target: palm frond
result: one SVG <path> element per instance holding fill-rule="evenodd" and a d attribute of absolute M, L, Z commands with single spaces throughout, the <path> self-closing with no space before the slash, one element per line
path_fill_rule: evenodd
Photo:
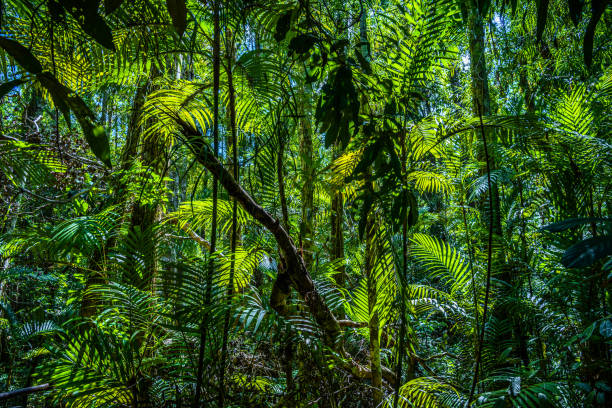
<path fill-rule="evenodd" d="M 471 278 L 469 265 L 459 252 L 447 243 L 433 237 L 419 233 L 415 233 L 411 239 L 413 244 L 411 248 L 411 254 L 434 276 L 441 277 L 443 281 L 451 285 L 451 294 L 459 291 L 465 293 L 469 290 Z"/>

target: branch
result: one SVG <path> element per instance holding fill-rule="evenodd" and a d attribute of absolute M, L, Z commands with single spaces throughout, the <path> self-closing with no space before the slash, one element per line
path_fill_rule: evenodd
<path fill-rule="evenodd" d="M 336 339 L 340 331 L 340 326 L 335 318 L 316 289 L 303 260 L 288 233 L 276 219 L 257 203 L 253 199 L 235 180 L 214 155 L 201 134 L 179 118 L 174 118 L 183 130 L 181 136 L 195 156 L 197 161 L 215 176 L 230 196 L 236 200 L 246 212 L 263 225 L 275 237 L 286 263 L 286 272 L 293 286 L 308 306 L 311 314 L 324 332 L 324 342 L 333 349 L 337 349 Z"/>
<path fill-rule="evenodd" d="M 179 222 L 178 218 L 172 217 L 168 217 L 167 219 L 169 223 L 171 223 L 175 225 L 188 235 L 193 240 L 201 246 L 208 250 L 212 249 L 211 248 L 211 244 L 206 240 L 196 233 L 187 222 Z"/>
<path fill-rule="evenodd" d="M 361 328 L 368 327 L 368 326 L 367 322 L 357 322 L 350 320 L 338 320 L 338 324 L 342 327 L 355 328 Z"/>
<path fill-rule="evenodd" d="M 38 385 L 7 392 L 0 393 L 0 401 L 15 398 L 20 396 L 27 395 L 38 392 L 47 390 L 53 387 L 47 383 L 46 384 Z"/>
<path fill-rule="evenodd" d="M 343 360 L 339 357 L 336 357 L 336 359 L 344 369 L 348 371 L 356 377 L 362 379 L 371 379 L 372 375 L 372 371 L 367 367 L 362 365 L 355 361 L 351 359 L 347 361 Z M 396 384 L 396 377 L 394 372 L 390 369 L 382 365 L 382 377 L 390 384 Z"/>

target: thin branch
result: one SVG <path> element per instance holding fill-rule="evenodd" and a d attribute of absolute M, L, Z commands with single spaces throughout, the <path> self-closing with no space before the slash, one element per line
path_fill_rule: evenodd
<path fill-rule="evenodd" d="M 53 388 L 49 383 L 33 386 L 11 391 L 0 393 L 0 401 L 16 398 L 22 396 L 31 394 L 47 390 Z"/>

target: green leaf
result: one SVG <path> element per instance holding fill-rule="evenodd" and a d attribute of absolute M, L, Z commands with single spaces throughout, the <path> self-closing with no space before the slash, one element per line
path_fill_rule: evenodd
<path fill-rule="evenodd" d="M 59 106 L 61 110 L 64 103 L 75 115 L 84 133 L 84 135 L 93 153 L 105 164 L 109 167 L 112 166 L 110 158 L 110 148 L 107 134 L 101 126 L 96 125 L 96 121 L 95 116 L 91 110 L 80 97 L 69 88 L 60 83 L 56 78 L 47 72 L 36 75 L 40 83 L 51 93 L 53 100 L 60 104 Z"/>
<path fill-rule="evenodd" d="M 26 47 L 15 41 L 4 37 L 0 37 L 0 46 L 21 66 L 29 72 L 33 74 L 39 74 L 43 69 L 42 65 Z"/>
<path fill-rule="evenodd" d="M 612 320 L 608 319 L 606 319 L 600 323 L 599 331 L 603 338 L 607 338 L 612 337 Z"/>
<path fill-rule="evenodd" d="M 588 267 L 598 260 L 612 254 L 612 236 L 603 235 L 605 236 L 592 237 L 581 241 L 567 249 L 562 258 L 563 265 L 569 268 L 575 268 Z"/>
<path fill-rule="evenodd" d="M 373 163 L 377 156 L 381 153 L 384 142 L 383 138 L 379 136 L 374 142 L 367 145 L 363 151 L 362 155 L 360 160 L 354 169 L 351 178 L 367 170 L 368 167 Z"/>
<path fill-rule="evenodd" d="M 316 37 L 309 34 L 301 34 L 291 39 L 289 46 L 290 53 L 294 52 L 298 54 L 304 54 L 312 48 L 316 41 Z"/>
<path fill-rule="evenodd" d="M 407 190 L 402 190 L 397 196 L 393 197 L 391 211 L 390 215 L 393 223 L 393 227 L 395 231 L 399 231 L 402 225 L 408 214 L 408 210 L 409 204 L 408 194 L 409 194 Z"/>
<path fill-rule="evenodd" d="M 70 109 L 61 95 L 56 94 L 58 93 L 50 92 L 51 97 L 55 106 L 62 114 L 65 120 L 69 127 L 72 127 L 71 122 Z"/>
<path fill-rule="evenodd" d="M 277 22 L 275 30 L 274 39 L 278 42 L 284 40 L 287 34 L 290 29 L 291 25 L 292 10 L 287 11 L 287 12 L 280 16 Z"/>
<path fill-rule="evenodd" d="M 11 81 L 3 83 L 0 86 L 0 99 L 1 99 L 8 94 L 11 90 L 20 85 L 27 82 L 28 81 L 26 81 L 22 79 L 16 79 Z"/>
<path fill-rule="evenodd" d="M 115 47 L 113 41 L 113 37 L 112 32 L 110 28 L 107 24 L 103 17 L 97 14 L 88 15 L 85 19 L 82 29 L 101 45 L 110 50 L 115 52 Z"/>
<path fill-rule="evenodd" d="M 187 22 L 187 9 L 185 0 L 167 0 L 166 2 L 169 13 L 172 19 L 173 25 L 175 29 L 179 36 L 182 36 L 186 28 Z"/>
<path fill-rule="evenodd" d="M 60 5 L 73 16 L 85 33 L 91 36 L 98 43 L 111 51 L 115 51 L 113 40 L 112 32 L 105 19 L 98 14 L 98 10 L 99 0 L 95 1 L 79 0 L 60 0 Z"/>

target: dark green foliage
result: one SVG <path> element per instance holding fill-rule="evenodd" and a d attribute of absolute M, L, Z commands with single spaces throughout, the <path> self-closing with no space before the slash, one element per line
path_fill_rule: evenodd
<path fill-rule="evenodd" d="M 115 51 L 115 47 L 113 41 L 113 36 L 110 28 L 103 17 L 98 14 L 98 10 L 100 2 L 99 0 L 59 0 L 59 3 L 67 13 L 69 13 L 78 23 L 85 33 L 89 35 L 98 43 L 111 51 Z"/>
<path fill-rule="evenodd" d="M 175 29 L 179 36 L 182 36 L 186 28 L 187 22 L 187 8 L 184 0 L 167 0 L 166 2 L 169 14 L 170 14 Z"/>

